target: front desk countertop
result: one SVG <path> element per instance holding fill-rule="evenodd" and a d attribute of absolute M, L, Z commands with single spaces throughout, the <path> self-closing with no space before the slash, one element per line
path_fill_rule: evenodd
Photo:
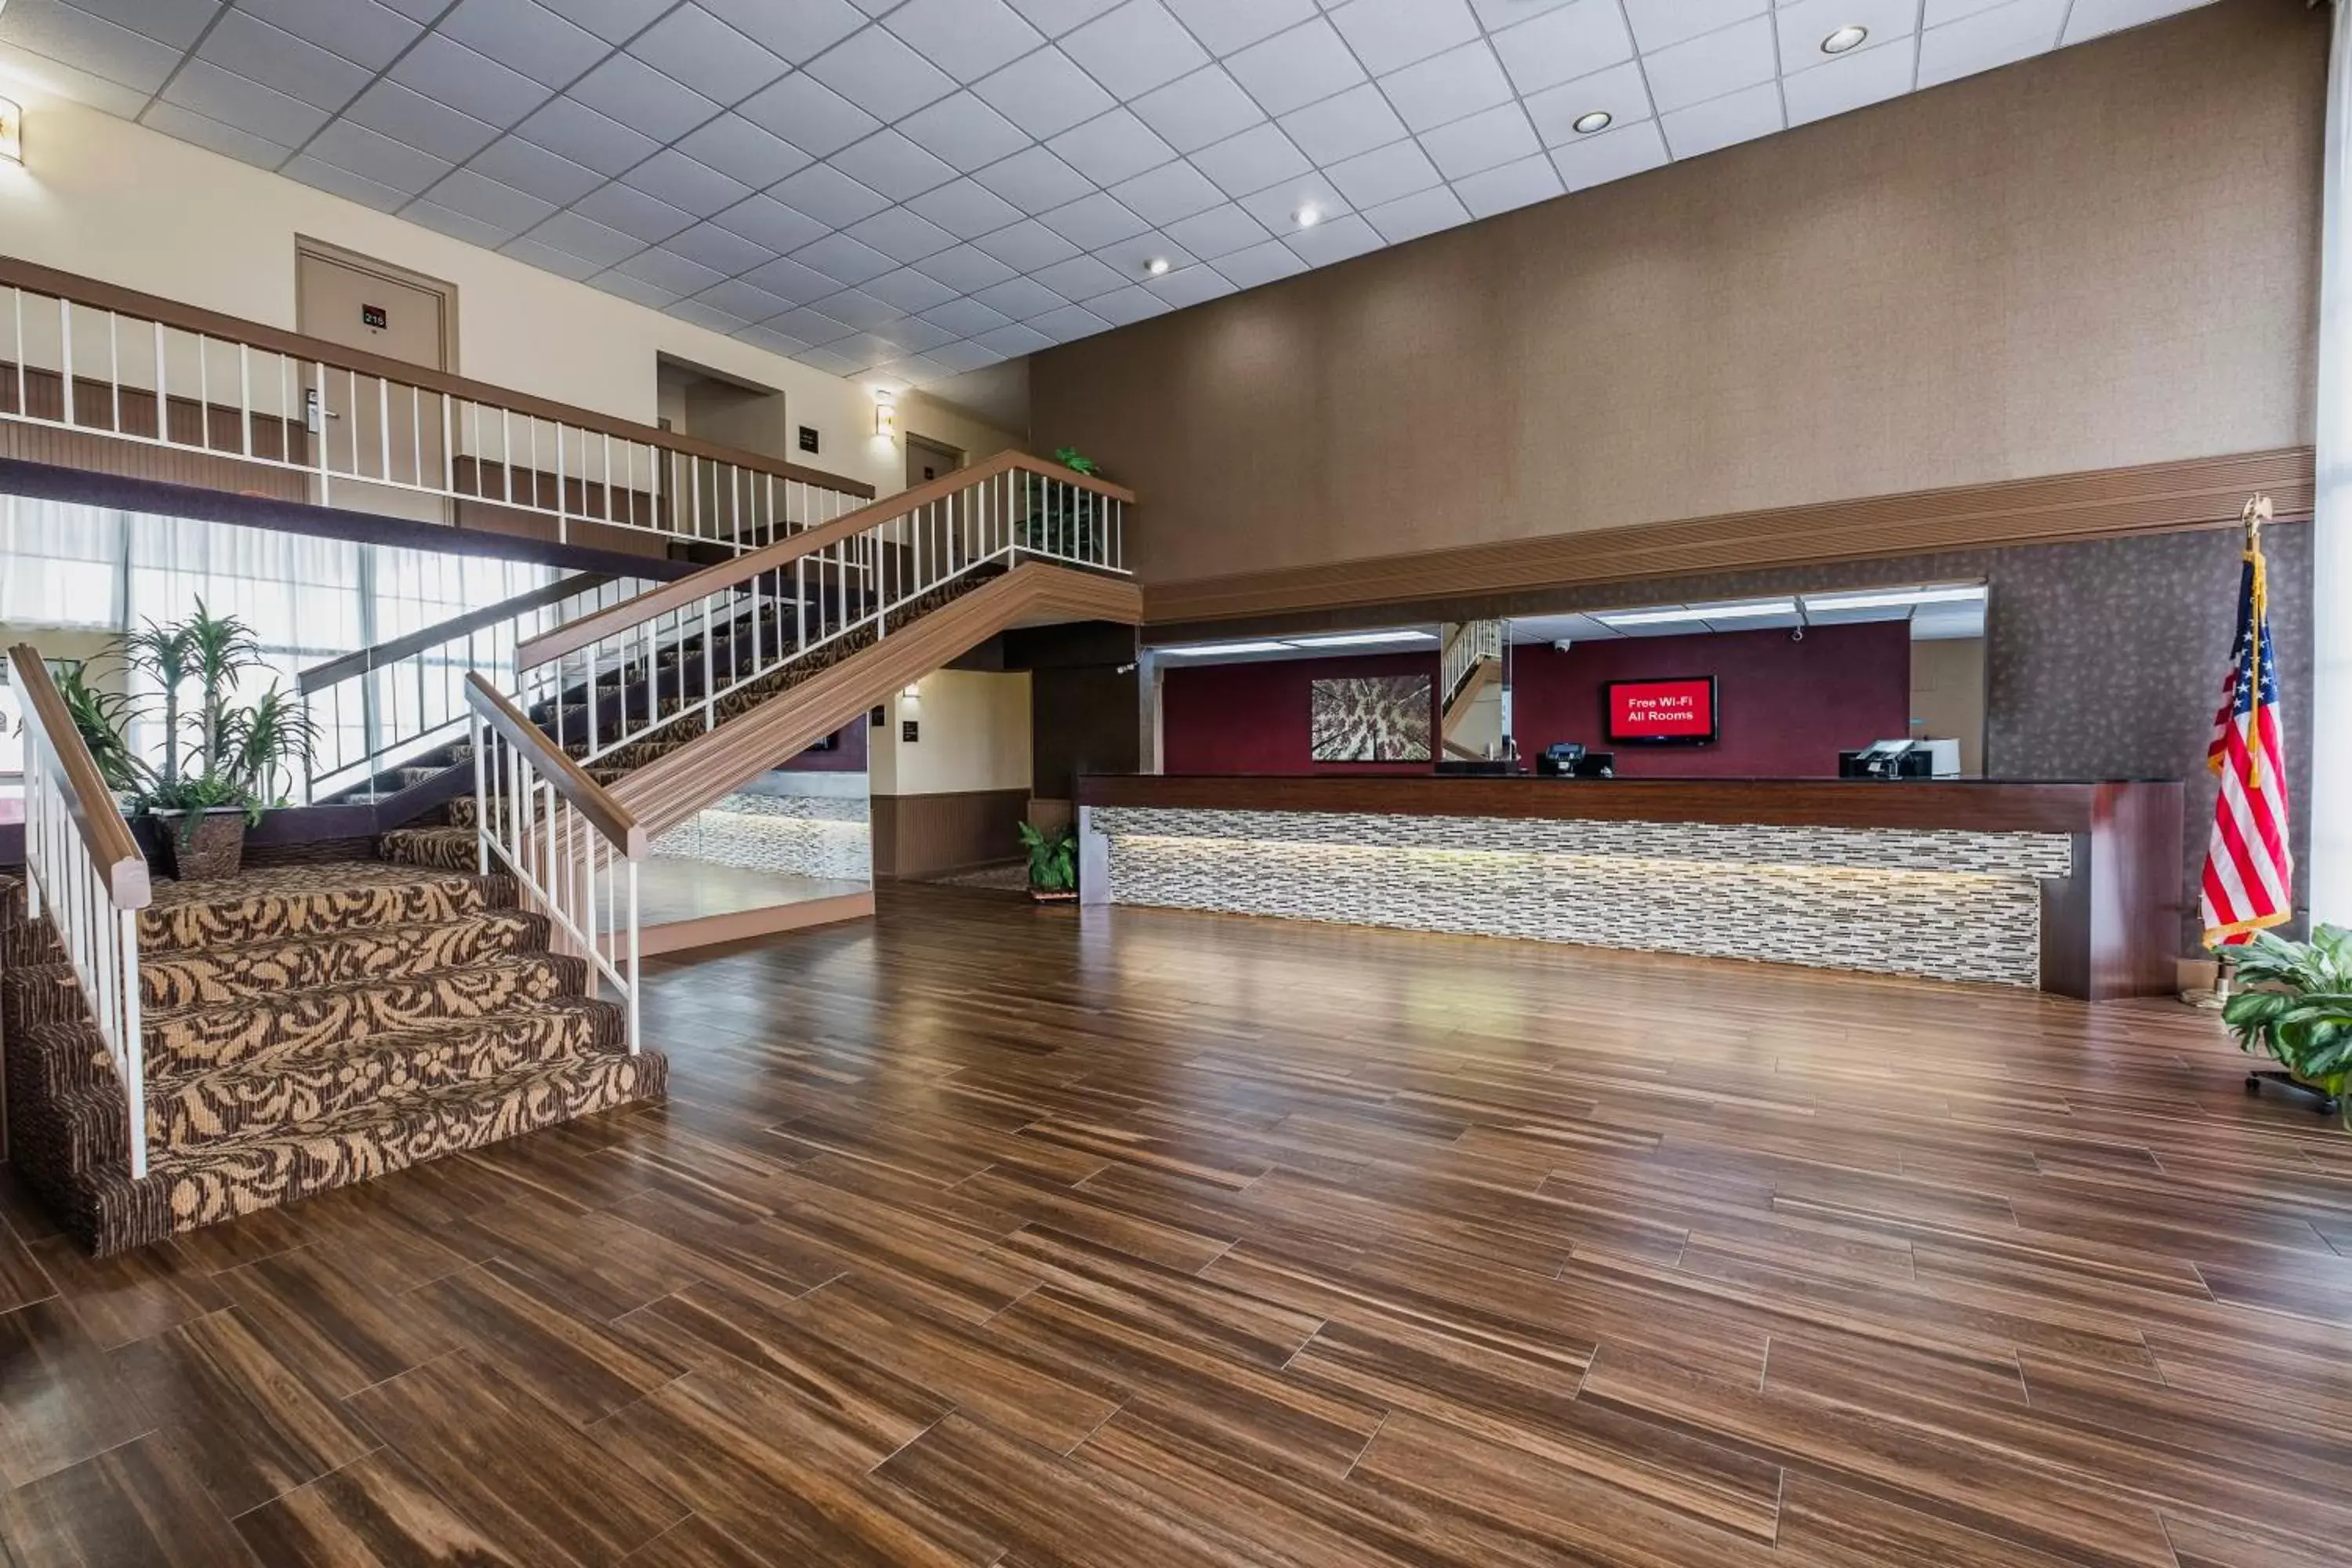
<path fill-rule="evenodd" d="M 1568 780 L 1522 776 L 1092 775 L 1078 787 L 1087 901 L 1150 904 L 1793 962 L 1945 979 L 1996 981 L 2087 997 L 2167 994 L 2174 988 L 2180 900 L 2181 791 L 2178 783 L 1805 780 Z"/>

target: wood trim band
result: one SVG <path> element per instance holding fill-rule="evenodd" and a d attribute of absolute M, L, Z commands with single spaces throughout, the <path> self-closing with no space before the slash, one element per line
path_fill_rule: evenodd
<path fill-rule="evenodd" d="M 468 701 L 480 719 L 527 756 L 534 767 L 553 784 L 558 793 L 632 862 L 644 859 L 649 837 L 643 825 L 477 672 L 467 673 Z"/>
<path fill-rule="evenodd" d="M 458 637 L 506 622 L 529 612 L 593 590 L 614 580 L 609 574 L 583 573 L 423 628 L 410 634 L 314 666 L 298 674 L 298 693 L 306 696 Z"/>
<path fill-rule="evenodd" d="M 2314 450 L 2300 447 L 1807 505 L 1206 578 L 1149 584 L 1144 594 L 1147 624 L 1213 621 L 1280 613 L 1425 604 L 1458 597 L 1962 549 L 2073 541 L 2235 524 L 2247 494 L 2269 492 L 2281 517 L 2309 515 L 2314 497 Z"/>
<path fill-rule="evenodd" d="M 674 611 L 929 505 L 950 499 L 1007 472 L 1023 471 L 1067 481 L 1079 488 L 1131 504 L 1134 493 L 1016 451 L 1008 451 L 915 487 L 688 577 L 647 592 L 604 611 L 573 621 L 518 647 L 519 669 L 529 670 L 653 617 Z"/>
<path fill-rule="evenodd" d="M 644 959 L 688 953 L 702 954 L 702 950 L 875 915 L 875 896 L 871 890 L 835 895 L 718 915 L 641 925 L 639 955 Z"/>
<path fill-rule="evenodd" d="M 63 771 L 67 808 L 80 837 L 107 889 L 112 907 L 119 910 L 142 909 L 150 904 L 152 890 L 147 862 L 96 765 L 40 655 L 31 645 L 19 643 L 10 650 L 12 678 Z"/>
<path fill-rule="evenodd" d="M 479 382 L 438 370 L 388 358 L 94 279 L 10 256 L 0 256 L 0 286 L 13 287 L 212 337 L 511 410 L 670 450 L 864 498 L 876 494 L 871 484 Z"/>

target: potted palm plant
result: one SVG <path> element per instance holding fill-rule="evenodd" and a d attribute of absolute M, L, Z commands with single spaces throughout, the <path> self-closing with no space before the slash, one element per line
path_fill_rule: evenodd
<path fill-rule="evenodd" d="M 1049 834 L 1028 822 L 1018 825 L 1021 841 L 1027 853 L 1031 898 L 1037 902 L 1074 902 L 1077 897 L 1076 862 L 1077 837 L 1075 830 L 1066 826 Z"/>
<path fill-rule="evenodd" d="M 1107 507 L 1100 493 L 1066 484 L 1057 484 L 1044 476 L 1033 474 L 1028 479 L 1029 506 L 1019 525 L 1022 546 L 1040 552 L 1093 561 L 1102 560 Z M 1055 458 L 1069 471 L 1085 478 L 1099 477 L 1099 465 L 1070 446 L 1056 449 Z"/>
<path fill-rule="evenodd" d="M 2344 1093 L 2352 1076 L 2352 930 L 2320 924 L 2308 942 L 2291 942 L 2266 931 L 2257 933 L 2249 944 L 2230 950 L 2233 992 L 2223 1006 L 2223 1021 L 2243 1050 L 2269 1055 L 2285 1070 L 2249 1074 L 2246 1091 L 2256 1093 L 2264 1081 L 2284 1081 L 2320 1100 L 2322 1110 L 2339 1110 L 2352 1127 L 2352 1106 Z"/>

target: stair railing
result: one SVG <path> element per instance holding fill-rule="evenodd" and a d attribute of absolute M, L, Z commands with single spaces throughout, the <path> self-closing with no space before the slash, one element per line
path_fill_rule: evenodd
<path fill-rule="evenodd" d="M 145 1176 L 148 1163 L 139 970 L 139 914 L 152 900 L 148 867 L 103 776 L 37 651 L 21 643 L 10 650 L 11 679 L 21 694 L 24 733 L 24 796 L 27 915 L 47 917 L 67 957 L 127 1098 L 129 1172 L 134 1179 Z"/>
<path fill-rule="evenodd" d="M 1502 658 L 1502 622 L 1489 619 L 1459 623 L 1443 648 L 1441 689 L 1444 697 L 1440 707 L 1450 705 L 1472 673 L 1486 660 Z"/>
<path fill-rule="evenodd" d="M 485 876 L 499 868 L 516 877 L 530 907 L 549 918 L 559 949 L 582 955 L 590 964 L 592 989 L 600 979 L 619 993 L 626 1017 L 626 1047 L 632 1056 L 640 1050 L 640 944 L 638 868 L 648 849 L 644 826 L 478 673 L 467 677 L 475 784 L 478 870 Z"/>
<path fill-rule="evenodd" d="M 317 744 L 306 772 L 306 800 L 315 805 L 332 796 L 372 801 L 394 791 L 378 786 L 381 776 L 464 736 L 469 720 L 464 679 L 478 670 L 502 690 L 515 690 L 520 673 L 515 652 L 521 644 L 579 617 L 626 601 L 655 584 L 649 579 L 582 573 L 302 670 L 297 679 L 297 690 L 316 727 Z"/>
<path fill-rule="evenodd" d="M 1128 575 L 1124 536 L 1131 491 L 1024 454 L 1008 452 L 899 493 L 827 524 L 657 588 L 525 643 L 519 652 L 526 711 L 572 755 L 586 763 L 676 728 L 714 728 L 727 698 L 813 654 L 883 637 L 924 607 L 916 602 L 1032 560 Z"/>
<path fill-rule="evenodd" d="M 560 541 L 588 524 L 740 551 L 843 515 L 874 496 L 872 485 L 191 306 L 12 258 L 0 257 L 0 422 L 47 427 L 89 442 L 121 442 L 198 456 L 170 477 L 222 489 L 263 489 L 272 498 L 441 521 L 517 512 L 549 522 Z M 101 468 L 107 448 L 83 445 L 47 460 Z"/>

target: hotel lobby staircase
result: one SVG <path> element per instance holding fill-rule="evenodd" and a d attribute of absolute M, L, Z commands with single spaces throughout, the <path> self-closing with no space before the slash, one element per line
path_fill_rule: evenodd
<path fill-rule="evenodd" d="M 1442 648 L 1439 709 L 1441 747 L 1448 757 L 1476 760 L 1488 754 L 1484 748 L 1465 742 L 1461 737 L 1482 698 L 1503 680 L 1502 624 L 1495 620 L 1457 623 L 1446 628 Z"/>

